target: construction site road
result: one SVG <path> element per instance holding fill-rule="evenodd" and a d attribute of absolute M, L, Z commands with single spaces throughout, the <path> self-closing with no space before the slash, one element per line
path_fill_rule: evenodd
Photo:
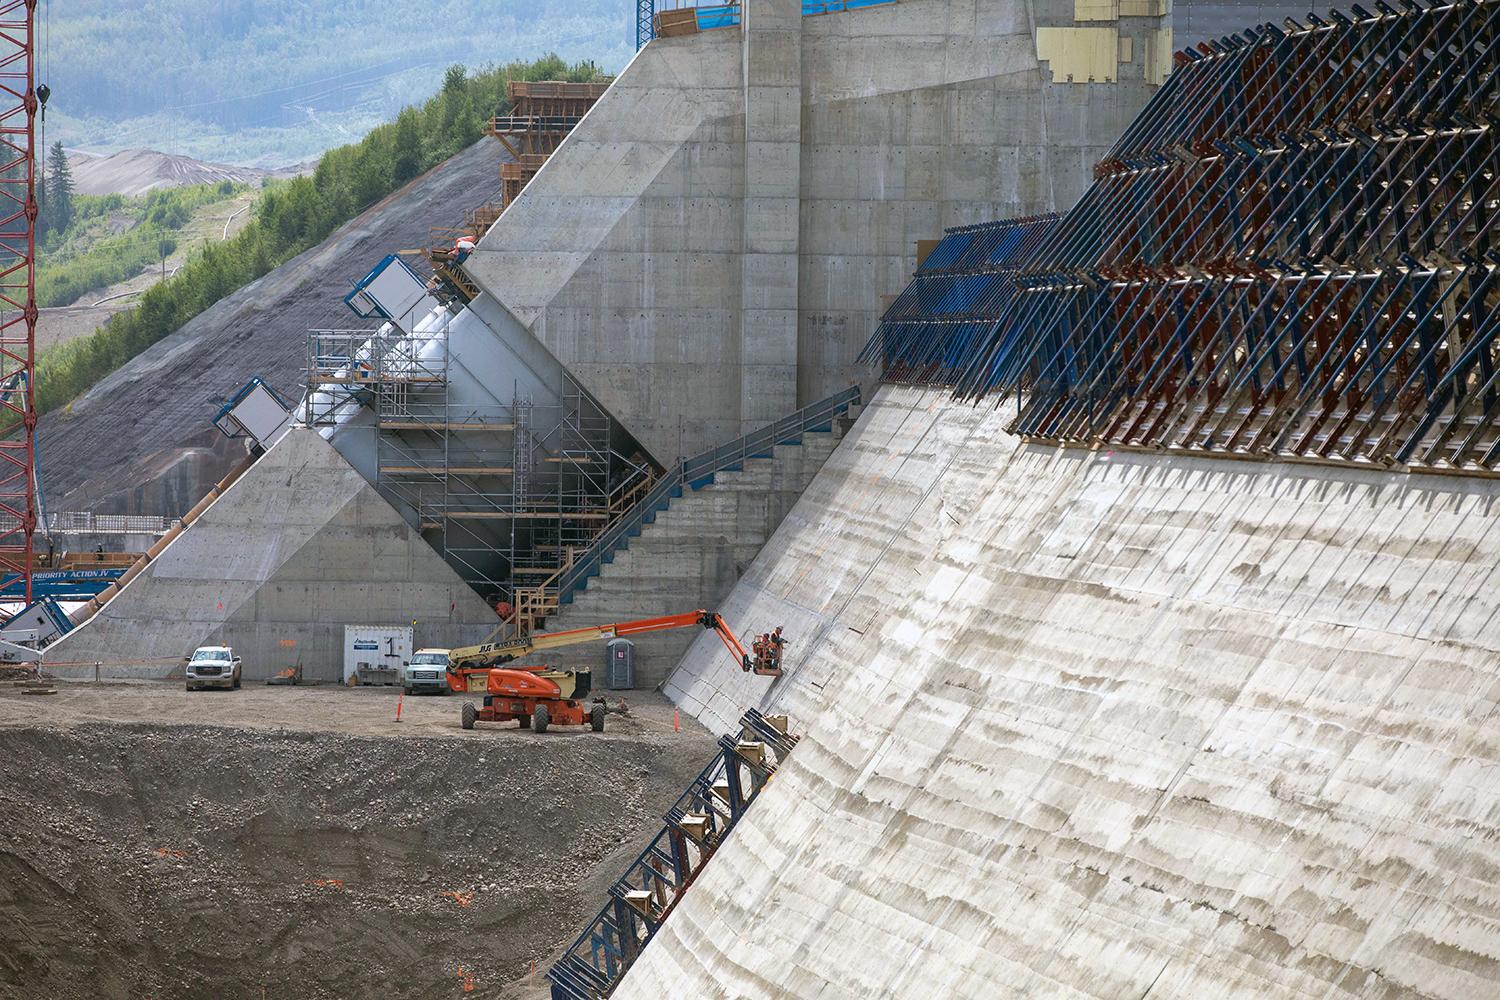
<path fill-rule="evenodd" d="M 517 999 L 546 995 L 542 972 L 603 902 L 608 887 L 660 825 L 660 817 L 715 750 L 711 734 L 686 720 L 676 733 L 671 703 L 652 693 L 627 691 L 632 715 L 610 714 L 606 733 L 560 728 L 539 736 L 511 725 L 460 729 L 461 696 L 406 696 L 396 723 L 397 689 L 248 686 L 238 691 L 185 692 L 180 682 L 58 683 L 56 695 L 27 695 L 19 685 L 0 685 L 0 961 L 0 997 L 416 997 L 476 995 Z"/>
<path fill-rule="evenodd" d="M 184 691 L 182 679 L 172 681 L 108 682 L 101 684 L 66 681 L 55 682 L 56 694 L 43 697 L 23 696 L 21 686 L 0 685 L 0 730 L 12 727 L 58 726 L 103 722 L 209 726 L 403 738 L 426 736 L 485 741 L 538 739 L 514 724 L 481 724 L 472 732 L 460 729 L 459 710 L 465 700 L 479 701 L 480 696 L 417 694 L 401 697 L 401 722 L 394 721 L 399 689 L 391 686 L 344 687 L 333 685 L 276 686 L 246 679 L 241 690 Z M 624 699 L 629 714 L 609 714 L 605 734 L 596 734 L 582 727 L 549 729 L 540 739 L 584 737 L 612 742 L 673 736 L 674 710 L 671 701 L 652 691 L 595 692 L 613 705 Z M 698 732 L 709 735 L 694 723 Z"/>

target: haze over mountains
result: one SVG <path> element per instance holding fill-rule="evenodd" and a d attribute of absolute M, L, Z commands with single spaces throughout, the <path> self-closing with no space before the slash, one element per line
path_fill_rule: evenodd
<path fill-rule="evenodd" d="M 70 0 L 51 11 L 43 42 L 41 78 L 53 89 L 47 116 L 47 139 L 98 154 L 145 147 L 215 163 L 271 168 L 303 163 L 330 148 L 361 138 L 370 128 L 437 91 L 446 68 L 458 62 L 471 67 L 532 59 L 553 51 L 569 61 L 592 59 L 605 71 L 617 71 L 633 53 L 632 4 L 619 0 L 601 5 L 578 0 L 440 0 L 417 6 L 392 0 L 143 0 L 129 5 L 113 0 Z"/>

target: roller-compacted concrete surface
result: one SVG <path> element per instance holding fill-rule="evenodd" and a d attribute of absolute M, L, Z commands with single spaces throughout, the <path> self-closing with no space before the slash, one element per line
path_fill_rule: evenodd
<path fill-rule="evenodd" d="M 626 976 L 615 997 L 1486 997 L 1500 995 L 1500 935 L 1495 874 L 1500 634 L 1496 621 L 1496 480 L 1032 445 L 1004 432 L 1012 408 L 955 404 L 948 391 L 884 387 L 721 608 L 730 620 L 778 620 L 794 640 L 775 683 L 723 669 L 701 638 L 665 685 L 668 696 L 715 732 L 751 705 L 787 713 L 804 739 Z"/>

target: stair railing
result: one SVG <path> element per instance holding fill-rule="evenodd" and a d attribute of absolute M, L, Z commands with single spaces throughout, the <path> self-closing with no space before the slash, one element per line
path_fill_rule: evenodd
<path fill-rule="evenodd" d="M 551 983 L 551 1000 L 606 1000 L 776 772 L 797 745 L 800 737 L 788 733 L 785 716 L 766 716 L 751 708 L 741 718 L 739 732 L 719 737 L 717 753 L 663 817 L 664 827 L 611 887 L 604 907 L 545 975 Z"/>
<path fill-rule="evenodd" d="M 621 515 L 554 580 L 559 605 L 577 591 L 628 538 L 639 532 L 644 524 L 659 511 L 664 510 L 685 486 L 693 486 L 716 473 L 742 464 L 748 458 L 766 455 L 778 444 L 795 442 L 804 434 L 832 421 L 860 402 L 860 388 L 856 385 L 796 411 L 767 426 L 686 460 L 667 470 L 635 504 Z"/>

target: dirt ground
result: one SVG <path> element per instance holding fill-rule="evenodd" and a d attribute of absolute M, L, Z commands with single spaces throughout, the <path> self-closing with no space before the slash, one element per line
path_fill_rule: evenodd
<path fill-rule="evenodd" d="M 463 731 L 457 723 L 462 697 L 407 696 L 397 724 L 394 688 L 256 687 L 189 694 L 172 682 L 91 684 L 62 682 L 54 695 L 33 696 L 8 683 L 0 688 L 0 997 L 115 998 L 544 997 L 543 971 L 603 903 L 607 888 L 659 826 L 660 816 L 713 753 L 713 737 L 686 719 L 674 734 L 672 706 L 658 695 L 635 691 L 629 717 L 610 715 L 605 733 L 557 728 L 541 736 L 507 725 Z"/>
<path fill-rule="evenodd" d="M 73 305 L 40 309 L 37 326 L 37 346 L 39 351 L 92 333 L 115 315 L 136 305 L 140 294 L 162 280 L 163 271 L 150 266 L 134 277 L 87 294 Z M 186 261 L 187 257 L 207 243 L 223 241 L 236 235 L 252 218 L 250 210 L 260 191 L 252 189 L 220 202 L 201 207 L 177 238 L 178 248 L 166 261 L 165 274 L 172 274 Z"/>

